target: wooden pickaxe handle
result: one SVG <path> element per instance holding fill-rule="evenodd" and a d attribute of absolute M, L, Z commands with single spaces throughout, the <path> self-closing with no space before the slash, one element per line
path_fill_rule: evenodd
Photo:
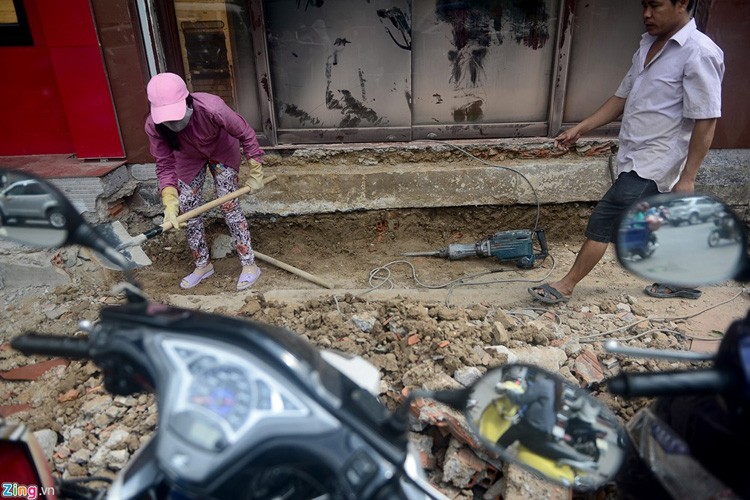
<path fill-rule="evenodd" d="M 178 216 L 176 219 L 178 223 L 183 223 L 224 203 L 250 192 L 251 188 L 246 186 L 239 189 L 202 205 L 196 208 Z M 268 177 L 264 177 L 264 187 L 268 184 L 276 179 L 276 175 L 269 175 Z M 161 226 L 164 231 L 171 229 L 174 225 L 170 222 L 165 222 Z"/>
<path fill-rule="evenodd" d="M 181 223 L 191 219 L 211 209 L 251 191 L 250 187 L 244 187 L 235 191 L 178 216 L 177 221 Z M 174 225 L 170 222 L 166 222 L 159 226 L 155 226 L 149 230 L 120 244 L 116 250 L 121 250 L 135 246 L 140 245 L 146 241 L 161 234 L 165 231 L 171 229 Z M 264 178 L 264 186 L 277 178 L 274 174 Z"/>
<path fill-rule="evenodd" d="M 274 258 L 261 253 L 254 249 L 254 254 L 257 259 L 273 265 L 321 286 L 328 289 L 334 289 L 334 285 L 316 276 L 280 261 Z"/>

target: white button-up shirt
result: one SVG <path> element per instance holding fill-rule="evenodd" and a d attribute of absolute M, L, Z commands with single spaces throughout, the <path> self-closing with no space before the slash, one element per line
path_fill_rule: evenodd
<path fill-rule="evenodd" d="M 614 95 L 626 99 L 619 138 L 620 143 L 617 161 L 618 173 L 634 170 L 641 177 L 654 180 L 661 192 L 669 191 L 678 179 L 686 160 L 689 143 L 695 120 L 721 117 L 721 83 L 724 72 L 723 51 L 709 38 L 697 30 L 695 21 L 691 20 L 667 42 L 646 66 L 645 62 L 649 49 L 657 37 L 643 33 L 639 49 L 634 55 L 631 67 Z"/>

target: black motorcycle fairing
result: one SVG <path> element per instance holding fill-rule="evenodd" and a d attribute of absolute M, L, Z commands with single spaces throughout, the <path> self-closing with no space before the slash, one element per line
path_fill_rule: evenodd
<path fill-rule="evenodd" d="M 156 444 L 153 438 L 140 449 L 135 454 L 110 487 L 109 496 L 113 498 L 153 498 L 155 490 L 159 489 L 165 478 L 158 465 L 156 458 Z"/>
<path fill-rule="evenodd" d="M 737 421 L 738 428 L 750 429 L 750 311 L 743 320 L 735 320 L 727 330 L 720 344 L 715 363 L 716 367 L 732 374 L 738 381 L 736 385 L 739 391 L 724 399 L 730 413 Z"/>
<path fill-rule="evenodd" d="M 738 427 L 736 418 L 727 411 L 727 407 L 719 396 L 705 395 L 666 397 L 660 398 L 654 403 L 653 410 L 658 417 L 688 444 L 691 456 L 741 498 L 750 498 L 750 479 L 747 474 L 747 466 L 743 460 L 738 460 L 732 450 L 743 450 L 750 447 L 750 431 L 744 427 Z"/>
<path fill-rule="evenodd" d="M 630 393 L 630 384 L 637 382 L 636 395 L 659 395 L 652 406 L 653 412 L 664 424 L 687 444 L 691 456 L 708 471 L 744 498 L 750 498 L 750 484 L 744 463 L 736 461 L 730 450 L 747 448 L 750 444 L 750 376 L 750 312 L 745 319 L 732 322 L 722 340 L 713 366 L 709 368 L 667 372 L 636 374 L 621 374 L 609 380 L 610 388 L 614 393 Z M 709 384 L 711 377 L 723 379 L 724 383 Z M 648 392 L 651 387 L 655 388 L 655 392 Z"/>
<path fill-rule="evenodd" d="M 331 434 L 313 436 L 310 440 L 292 436 L 284 436 L 264 443 L 232 467 L 228 474 L 223 474 L 223 480 L 212 490 L 216 498 L 242 498 L 248 500 L 268 498 L 314 498 L 326 493 L 332 499 L 346 499 L 373 498 L 376 492 L 391 482 L 398 474 L 398 468 L 381 457 L 353 432 L 343 429 Z M 291 483 L 286 485 L 280 482 L 284 477 Z M 299 488 L 305 485 L 309 486 L 307 490 Z M 276 496 L 286 490 L 286 495 Z"/>
<path fill-rule="evenodd" d="M 234 498 L 251 500 L 271 498 L 296 498 L 304 499 L 321 497 L 335 499 L 356 500 L 362 498 L 377 498 L 378 492 L 389 487 L 399 489 L 400 468 L 386 460 L 350 430 L 342 428 L 332 433 L 305 436 L 285 435 L 264 441 L 257 446 L 246 449 L 244 453 L 218 470 L 209 482 L 198 484 L 185 477 L 164 476 L 161 485 L 171 492 L 170 498 Z M 160 468 L 157 460 L 152 466 Z"/>
<path fill-rule="evenodd" d="M 143 351 L 143 340 L 158 332 L 172 332 L 179 335 L 209 336 L 212 338 L 251 352 L 260 352 L 264 354 L 263 358 L 290 377 L 298 384 L 308 387 L 311 382 L 311 372 L 319 372 L 321 381 L 335 399 L 341 399 L 341 375 L 326 364 L 314 348 L 295 335 L 283 329 L 259 323 L 153 303 L 130 303 L 125 305 L 111 306 L 101 309 L 100 322 L 101 329 L 111 335 L 119 335 Z M 111 342 L 111 338 L 100 338 L 94 344 L 105 345 Z M 287 355 L 292 355 L 296 363 L 288 362 Z M 137 360 L 137 353 L 132 354 Z"/>
<path fill-rule="evenodd" d="M 341 380 L 343 376 L 324 362 L 317 350 L 298 336 L 284 329 L 256 322 L 158 304 L 145 303 L 113 306 L 102 309 L 100 317 L 102 325 L 112 325 L 113 329 L 120 330 L 137 325 L 150 327 L 143 332 L 169 331 L 178 334 L 203 336 L 208 335 L 212 338 L 252 352 L 260 352 L 264 354 L 263 358 L 293 378 L 295 382 L 308 388 L 311 383 L 311 372 L 319 373 L 320 381 L 334 399 L 339 400 L 343 399 Z M 297 363 L 288 362 L 287 355 L 292 355 Z"/>
<path fill-rule="evenodd" d="M 663 396 L 654 401 L 652 408 L 655 415 L 687 444 L 691 456 L 741 498 L 750 498 L 750 479 L 747 475 L 747 465 L 741 460 L 737 460 L 732 450 L 750 448 L 750 395 L 747 391 L 750 386 L 750 377 L 748 373 L 750 350 L 750 312 L 745 319 L 732 322 L 720 344 L 714 368 L 730 375 L 736 382 L 730 385 L 734 391 L 717 394 L 700 394 L 676 396 Z"/>
<path fill-rule="evenodd" d="M 405 434 L 384 424 L 388 417 L 387 411 L 373 395 L 363 390 L 355 383 L 325 362 L 316 348 L 289 330 L 256 322 L 157 304 L 136 303 L 104 308 L 101 313 L 101 323 L 124 329 L 128 324 L 167 328 L 173 332 L 201 336 L 209 332 L 212 338 L 225 341 L 249 352 L 263 352 L 262 358 L 292 378 L 297 385 L 328 402 L 328 409 L 348 424 L 358 428 L 371 439 L 375 446 L 381 447 L 381 451 L 397 462 L 403 459 L 403 451 L 407 438 Z M 289 354 L 299 363 L 287 363 Z"/>
<path fill-rule="evenodd" d="M 235 483 L 247 467 L 259 467 L 267 463 L 261 458 L 255 465 L 251 463 L 259 449 L 275 452 L 269 443 L 279 444 L 281 439 L 290 439 L 283 449 L 294 449 L 289 459 L 304 451 L 299 444 L 304 442 L 313 464 L 321 464 L 320 476 L 329 469 L 350 482 L 361 480 L 362 470 L 372 470 L 380 479 L 371 483 L 379 488 L 385 481 L 385 472 L 390 477 L 397 477 L 406 453 L 406 434 L 382 428 L 389 414 L 376 398 L 326 363 L 317 351 L 303 340 L 287 330 L 257 323 L 161 305 L 137 303 L 104 308 L 101 319 L 92 333 L 92 351 L 104 365 L 114 368 L 104 372 L 114 380 L 122 380 L 123 367 L 131 365 L 148 367 L 142 375 L 153 383 L 159 398 L 160 425 L 156 452 L 168 483 L 197 495 L 204 495 L 228 484 Z M 191 444 L 178 437 L 182 431 L 178 419 L 167 410 L 175 405 L 165 400 L 175 391 L 168 386 L 175 370 L 162 353 L 165 339 L 228 347 L 233 352 L 257 360 L 251 363 L 276 380 L 286 380 L 287 388 L 305 399 L 306 406 L 318 409 L 306 420 L 301 420 L 283 432 L 277 427 L 253 428 L 253 435 L 269 435 L 268 443 L 239 441 L 229 448 L 254 451 L 249 453 L 216 456 L 213 463 L 222 465 L 207 477 L 198 480 L 199 475 L 177 471 L 167 463 L 162 463 L 179 454 L 187 455 Z M 347 471 L 347 464 L 356 453 L 362 457 L 352 471 Z M 355 448 L 334 444 L 362 442 Z M 135 363 L 123 362 L 123 358 L 131 358 Z M 340 433 L 343 438 L 336 440 L 331 437 Z M 134 390 L 145 386 L 131 385 Z M 319 425 L 330 425 L 327 430 Z M 319 442 L 316 433 L 323 437 Z M 330 453 L 329 461 L 323 458 Z"/>

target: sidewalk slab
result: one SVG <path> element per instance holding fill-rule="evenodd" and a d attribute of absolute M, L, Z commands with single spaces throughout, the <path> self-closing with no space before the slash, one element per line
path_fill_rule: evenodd
<path fill-rule="evenodd" d="M 18 170 L 47 179 L 70 178 L 102 177 L 124 164 L 126 160 L 104 161 L 81 161 L 73 155 L 65 154 L 51 155 L 7 156 L 0 156 L 0 167 Z"/>

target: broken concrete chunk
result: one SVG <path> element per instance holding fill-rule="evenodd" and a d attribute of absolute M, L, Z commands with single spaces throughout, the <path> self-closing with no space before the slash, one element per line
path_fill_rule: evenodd
<path fill-rule="evenodd" d="M 466 368 L 459 369 L 454 372 L 454 379 L 458 382 L 465 387 L 469 386 L 482 376 L 482 372 L 478 368 L 474 367 L 464 367 Z"/>
<path fill-rule="evenodd" d="M 493 344 L 498 345 L 507 345 L 510 340 L 510 336 L 506 328 L 505 324 L 501 321 L 496 321 L 493 323 L 493 327 L 491 331 Z"/>

